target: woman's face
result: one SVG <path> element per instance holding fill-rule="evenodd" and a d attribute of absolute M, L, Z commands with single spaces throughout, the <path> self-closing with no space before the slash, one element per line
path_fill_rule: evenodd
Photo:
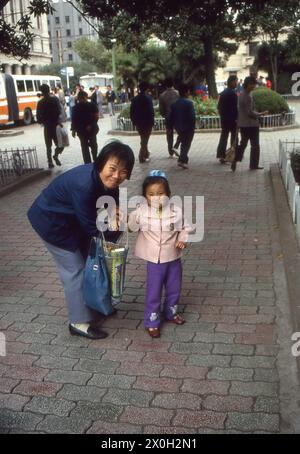
<path fill-rule="evenodd" d="M 114 189 L 118 187 L 124 180 L 128 178 L 128 174 L 127 169 L 124 162 L 120 161 L 117 157 L 110 157 L 107 161 L 102 170 L 99 174 L 101 180 L 105 187 L 109 189 Z"/>
<path fill-rule="evenodd" d="M 154 183 L 149 185 L 148 185 L 146 189 L 146 197 L 148 205 L 153 207 L 154 208 L 159 208 L 165 205 L 168 200 L 168 197 L 165 190 L 163 183 Z"/>

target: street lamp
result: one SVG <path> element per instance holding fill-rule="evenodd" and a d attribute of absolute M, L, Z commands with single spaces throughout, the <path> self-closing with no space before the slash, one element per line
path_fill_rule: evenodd
<path fill-rule="evenodd" d="M 113 81 L 114 90 L 116 90 L 116 69 L 115 52 L 115 47 L 116 39 L 114 38 L 111 39 L 112 47 L 112 63 L 113 79 L 114 83 Z"/>

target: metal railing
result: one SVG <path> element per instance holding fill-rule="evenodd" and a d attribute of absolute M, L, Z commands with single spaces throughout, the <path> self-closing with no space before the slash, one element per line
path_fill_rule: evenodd
<path fill-rule="evenodd" d="M 114 112 L 117 113 L 122 111 L 123 109 L 128 107 L 129 105 L 130 107 L 130 103 L 115 103 L 117 104 L 113 104 Z M 108 106 L 107 104 L 103 104 L 102 107 L 102 112 L 107 114 L 108 112 L 109 114 Z"/>
<path fill-rule="evenodd" d="M 287 192 L 287 196 L 289 205 L 291 210 L 293 220 L 299 240 L 300 240 L 300 197 L 299 184 L 296 182 L 291 164 L 290 154 L 293 152 L 296 152 L 300 154 L 300 142 L 292 141 L 283 141 L 279 140 L 279 166 L 284 185 Z"/>
<path fill-rule="evenodd" d="M 4 186 L 11 183 L 17 179 L 22 175 L 30 173 L 35 171 L 39 169 L 37 156 L 36 147 L 32 147 L 34 148 L 10 149 L 0 150 L 0 187 Z"/>
<path fill-rule="evenodd" d="M 260 123 L 261 127 L 265 128 L 269 128 L 294 125 L 296 121 L 296 114 L 295 110 L 291 110 L 290 112 L 278 114 L 269 115 L 265 115 L 260 118 Z"/>
<path fill-rule="evenodd" d="M 283 126 L 294 125 L 296 121 L 296 113 L 293 109 L 290 112 L 286 113 L 271 115 L 265 115 L 260 118 L 260 123 L 261 127 L 266 128 L 271 128 Z M 207 129 L 205 130 L 216 129 L 221 129 L 221 121 L 220 116 L 196 116 L 196 130 Z M 129 118 L 118 117 L 116 122 L 114 122 L 114 129 L 122 131 L 135 131 L 136 129 Z M 153 131 L 165 131 L 165 119 L 161 117 L 156 117 L 154 121 Z"/>

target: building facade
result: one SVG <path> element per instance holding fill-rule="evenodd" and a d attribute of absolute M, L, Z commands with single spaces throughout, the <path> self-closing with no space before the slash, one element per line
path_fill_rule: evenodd
<path fill-rule="evenodd" d="M 73 65 L 71 63 L 80 63 L 81 59 L 75 51 L 74 48 L 74 42 L 78 39 L 85 37 L 91 40 L 97 40 L 98 36 L 96 30 L 89 24 L 97 24 L 93 19 L 89 18 L 87 22 L 83 16 L 70 4 L 63 0 L 53 0 L 53 4 L 55 11 L 53 14 L 48 16 L 48 27 L 49 31 L 50 47 L 52 54 L 52 63 Z M 74 3 L 76 5 L 75 0 Z"/>
<path fill-rule="evenodd" d="M 47 22 L 47 16 L 44 15 L 39 17 L 32 17 L 32 23 L 33 27 L 32 32 L 35 36 L 31 48 L 30 57 L 28 60 L 24 59 L 21 62 L 14 57 L 0 54 L 0 59 L 1 71 L 4 72 L 14 74 L 31 74 L 36 67 L 51 63 L 51 56 Z M 7 23 L 15 25 L 21 17 L 28 12 L 27 10 L 30 0 L 10 0 L 2 10 L 2 15 Z"/>
<path fill-rule="evenodd" d="M 255 72 L 255 68 L 253 67 L 257 48 L 260 44 L 259 39 L 249 43 L 241 42 L 235 54 L 231 55 L 227 61 L 225 66 L 217 68 L 216 73 L 216 81 L 225 82 L 230 75 L 237 75 L 238 79 L 243 79 L 248 76 L 252 73 Z M 263 71 L 259 70 L 259 74 L 266 78 L 267 74 Z"/>

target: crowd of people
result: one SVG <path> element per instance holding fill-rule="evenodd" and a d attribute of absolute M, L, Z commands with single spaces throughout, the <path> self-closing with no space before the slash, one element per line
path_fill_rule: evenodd
<path fill-rule="evenodd" d="M 242 160 L 244 152 L 249 140 L 251 144 L 250 163 L 250 169 L 259 169 L 259 118 L 268 112 L 255 112 L 251 92 L 255 87 L 262 86 L 271 87 L 269 77 L 265 83 L 263 77 L 247 76 L 244 81 L 238 79 L 236 75 L 230 75 L 226 83 L 226 89 L 219 95 L 218 108 L 221 120 L 221 133 L 217 151 L 217 157 L 222 165 L 226 162 L 225 156 L 229 134 L 231 135 L 231 146 L 236 146 L 236 154 L 235 159 L 231 166 L 233 172 L 236 168 L 236 163 Z M 180 84 L 176 90 L 172 79 L 168 77 L 164 84 L 165 90 L 160 93 L 158 100 L 160 113 L 165 120 L 167 145 L 170 158 L 177 158 L 177 165 L 183 169 L 188 169 L 188 155 L 193 139 L 196 119 L 194 105 L 190 98 L 191 92 L 189 85 Z M 99 86 L 91 87 L 88 94 L 81 85 L 77 84 L 74 91 L 69 95 L 69 107 L 72 136 L 79 136 L 84 164 L 95 160 L 98 152 L 97 135 L 99 131 L 98 122 L 99 118 L 103 118 L 103 109 L 104 99 L 107 103 L 109 115 L 114 116 L 114 107 L 117 97 L 110 84 L 107 89 L 104 95 Z M 37 120 L 44 125 L 44 131 L 49 169 L 54 167 L 53 160 L 57 165 L 61 165 L 59 157 L 63 150 L 63 146 L 58 146 L 56 134 L 56 127 L 66 121 L 66 99 L 61 86 L 57 86 L 52 94 L 48 85 L 41 85 L 42 98 L 37 105 Z M 150 88 L 147 82 L 142 81 L 139 85 L 137 94 L 130 102 L 130 118 L 140 136 L 139 163 L 146 163 L 150 161 L 150 152 L 148 148 L 149 139 L 155 122 L 155 116 Z M 121 101 L 127 100 L 124 88 L 121 93 Z M 55 151 L 52 158 L 52 142 L 55 146 Z M 241 136 L 241 141 L 238 146 L 238 132 Z M 176 131 L 177 138 L 174 144 L 174 135 Z"/>

